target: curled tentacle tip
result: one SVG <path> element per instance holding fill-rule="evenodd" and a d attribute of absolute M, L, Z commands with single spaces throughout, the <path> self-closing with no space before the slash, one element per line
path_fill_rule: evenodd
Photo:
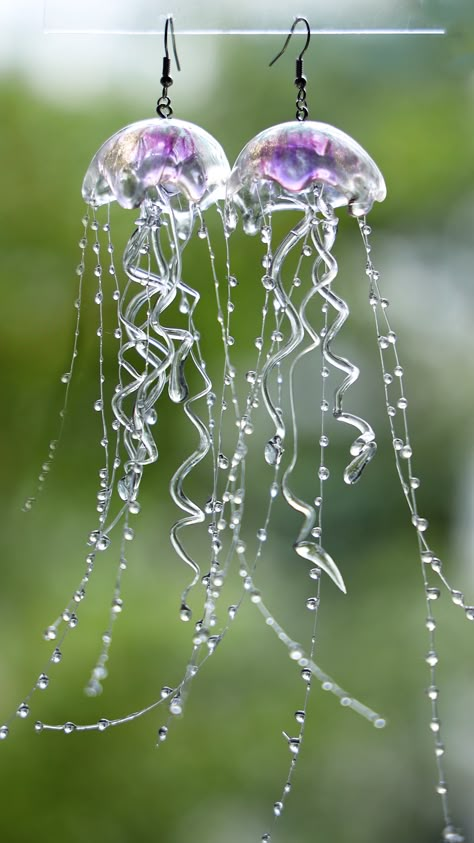
<path fill-rule="evenodd" d="M 175 384 L 170 381 L 168 388 L 168 393 L 171 401 L 176 404 L 180 404 L 187 400 L 189 396 L 189 390 L 186 383 L 179 384 Z"/>
<path fill-rule="evenodd" d="M 375 441 L 370 441 L 362 447 L 359 454 L 349 463 L 344 472 L 344 481 L 349 485 L 355 484 L 360 478 L 365 468 L 375 455 L 377 449 L 377 445 Z"/>
<path fill-rule="evenodd" d="M 302 558 L 306 559 L 314 565 L 319 567 L 327 573 L 341 591 L 346 595 L 347 591 L 341 572 L 338 567 L 330 555 L 324 549 L 313 542 L 303 540 L 295 543 L 294 548 L 297 554 Z"/>
<path fill-rule="evenodd" d="M 191 610 L 187 604 L 183 602 L 180 607 L 180 618 L 183 622 L 187 622 L 191 619 L 192 615 L 192 611 Z"/>

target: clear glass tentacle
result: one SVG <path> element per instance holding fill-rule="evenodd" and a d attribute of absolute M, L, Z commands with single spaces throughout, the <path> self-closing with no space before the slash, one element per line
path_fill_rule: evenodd
<path fill-rule="evenodd" d="M 366 254 L 366 272 L 369 282 L 369 302 L 373 313 L 383 379 L 386 406 L 394 453 L 397 473 L 416 533 L 420 559 L 426 607 L 426 626 L 429 643 L 425 660 L 429 668 L 430 683 L 426 691 L 431 711 L 430 728 L 433 736 L 435 759 L 438 777 L 436 792 L 440 797 L 444 821 L 443 840 L 463 843 L 465 837 L 453 824 L 444 760 L 445 752 L 442 723 L 440 716 L 440 692 L 438 680 L 438 670 L 439 656 L 436 637 L 437 623 L 434 606 L 440 595 L 440 590 L 432 585 L 431 573 L 435 574 L 450 594 L 453 604 L 463 610 L 467 620 L 474 620 L 474 608 L 466 603 L 463 593 L 449 583 L 443 571 L 442 561 L 434 554 L 427 540 L 428 520 L 419 514 L 417 491 L 421 481 L 413 474 L 413 451 L 409 435 L 408 418 L 408 400 L 404 383 L 404 371 L 398 349 L 398 339 L 388 314 L 389 302 L 380 292 L 379 273 L 373 264 L 370 241 L 371 229 L 364 217 L 358 223 Z M 392 365 L 388 359 L 388 355 L 392 356 Z"/>
<path fill-rule="evenodd" d="M 318 292 L 337 312 L 337 318 L 329 325 L 322 342 L 323 355 L 327 363 L 345 373 L 346 377 L 336 390 L 334 398 L 333 416 L 339 421 L 355 427 L 361 435 L 351 445 L 350 452 L 354 458 L 346 468 L 344 474 L 344 481 L 351 485 L 359 480 L 364 469 L 376 454 L 375 432 L 367 421 L 343 409 L 344 398 L 347 391 L 359 378 L 359 369 L 355 364 L 335 353 L 332 348 L 333 343 L 349 316 L 349 306 L 340 296 L 336 295 L 330 285 L 337 275 L 338 269 L 337 262 L 330 251 L 335 239 L 337 227 L 337 220 L 333 212 L 320 197 L 317 208 L 322 212 L 326 223 L 324 240 L 320 237 L 317 225 L 312 228 L 312 240 L 327 269 L 317 285 Z"/>

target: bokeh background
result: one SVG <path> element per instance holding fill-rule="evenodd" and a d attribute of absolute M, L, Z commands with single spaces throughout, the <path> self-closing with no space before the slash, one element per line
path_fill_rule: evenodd
<path fill-rule="evenodd" d="M 20 702 L 48 658 L 41 631 L 60 610 L 81 577 L 86 535 L 95 524 L 96 477 L 101 463 L 98 418 L 91 408 L 97 392 L 97 340 L 92 278 L 86 288 L 83 333 L 64 439 L 44 494 L 28 516 L 21 511 L 55 432 L 72 339 L 83 175 L 93 153 L 119 127 L 153 113 L 161 69 L 161 37 L 44 35 L 40 0 L 3 0 L 0 12 L 1 287 L 0 334 L 2 412 L 0 416 L 1 484 L 0 699 L 3 719 Z M 32 717 L 18 724 L 0 750 L 0 835 L 7 843 L 100 843 L 254 842 L 267 828 L 286 773 L 289 753 L 282 736 L 303 697 L 298 671 L 250 605 L 196 683 L 183 716 L 164 747 L 155 750 L 156 730 L 163 718 L 155 713 L 119 730 L 75 736 L 33 734 L 34 719 L 81 722 L 122 715 L 155 699 L 162 685 L 176 681 L 189 650 L 189 631 L 176 618 L 176 602 L 184 580 L 166 540 L 175 512 L 167 496 L 167 482 L 182 452 L 187 425 L 162 403 L 159 434 L 162 457 L 146 483 L 125 586 L 127 609 L 117 625 L 105 695 L 93 702 L 82 695 L 107 617 L 116 561 L 110 548 L 50 690 L 35 697 Z M 403 3 L 302 3 L 297 10 L 274 2 L 275 22 L 284 27 L 295 10 L 308 16 L 314 26 L 445 25 L 447 36 L 314 36 L 305 61 L 311 116 L 344 129 L 368 149 L 385 174 L 389 198 L 372 215 L 374 254 L 405 364 L 415 471 L 421 476 L 420 505 L 430 522 L 429 538 L 450 576 L 474 600 L 474 456 L 473 419 L 474 16 L 471 2 Z M 315 687 L 293 792 L 272 839 L 283 842 L 430 843 L 440 839 L 441 817 L 428 719 L 425 612 L 415 537 L 395 473 L 359 240 L 344 223 L 338 252 L 354 311 L 342 345 L 360 365 L 363 377 L 351 394 L 377 430 L 380 451 L 360 485 L 347 491 L 338 480 L 349 440 L 336 430 L 325 529 L 350 591 L 345 598 L 324 580 L 317 660 L 345 686 L 388 718 L 388 728 L 380 733 Z M 266 65 L 283 43 L 281 36 L 184 36 L 177 41 L 182 67 L 172 90 L 176 115 L 202 125 L 221 141 L 231 161 L 257 131 L 293 116 L 295 42 L 271 72 Z M 474 838 L 474 672 L 472 627 L 444 593 L 439 601 L 441 710 L 447 747 L 446 765 L 455 822 Z M 266 571 L 270 596 L 298 637 L 309 633 L 303 608 L 308 584 L 290 549 L 296 522 L 289 513 L 282 517 Z M 252 311 L 254 288 L 241 282 L 237 295 L 235 362 L 242 378 L 249 365 L 252 334 L 244 316 Z M 301 432 L 304 471 L 297 476 L 311 496 L 317 467 L 311 418 L 303 412 Z M 259 505 L 268 485 L 262 474 L 251 489 L 249 533 L 261 526 Z M 239 249 L 239 278 L 257 278 L 251 249 Z M 251 4 L 239 4 L 240 16 L 230 9 L 242 28 L 261 25 Z M 149 4 L 133 3 L 138 28 L 148 25 Z M 128 4 L 117 1 L 109 6 L 109 27 L 114 29 L 114 14 L 131 13 Z M 225 28 L 225 4 L 205 13 Z M 117 222 L 125 233 L 132 220 Z M 187 10 L 196 19 L 198 4 Z"/>

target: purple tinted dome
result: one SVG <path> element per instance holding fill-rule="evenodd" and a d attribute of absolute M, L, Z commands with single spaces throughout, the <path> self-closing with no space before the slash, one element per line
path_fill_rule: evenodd
<path fill-rule="evenodd" d="M 333 208 L 347 205 L 350 215 L 362 216 L 370 211 L 374 201 L 383 201 L 386 195 L 385 183 L 379 168 L 361 146 L 345 133 L 326 124 L 312 121 L 293 121 L 266 129 L 249 142 L 241 152 L 233 168 L 228 185 L 227 197 L 242 210 L 247 230 L 253 230 L 267 202 L 271 202 L 276 209 L 304 205 L 306 193 L 316 186 L 322 186 L 324 199 Z"/>
<path fill-rule="evenodd" d="M 122 207 L 131 209 L 139 206 L 147 196 L 153 197 L 157 187 L 162 187 L 170 196 L 179 193 L 189 202 L 204 208 L 225 196 L 225 188 L 230 171 L 230 167 L 222 147 L 209 133 L 194 124 L 176 119 L 153 118 L 132 124 L 120 130 L 105 142 L 93 158 L 85 176 L 82 189 L 83 198 L 88 203 L 100 205 L 116 200 Z"/>

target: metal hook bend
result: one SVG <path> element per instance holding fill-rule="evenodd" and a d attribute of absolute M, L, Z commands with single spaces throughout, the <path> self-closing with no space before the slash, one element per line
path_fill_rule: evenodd
<path fill-rule="evenodd" d="M 172 15 L 168 15 L 166 19 L 164 33 L 164 46 L 166 59 L 169 61 L 168 34 L 168 30 L 171 29 L 171 36 L 173 51 L 177 69 L 179 71 L 181 70 L 177 52 L 176 42 L 174 30 L 174 24 Z"/>
<path fill-rule="evenodd" d="M 162 96 L 158 99 L 156 111 L 161 118 L 170 118 L 173 114 L 173 110 L 171 106 L 171 101 L 168 95 L 168 90 L 173 84 L 173 80 L 171 76 L 171 61 L 169 53 L 168 41 L 169 29 L 171 32 L 171 38 L 175 61 L 178 71 L 181 69 L 177 53 L 173 19 L 173 15 L 168 15 L 166 19 L 164 30 L 164 49 L 165 53 L 163 60 L 162 74 L 160 82 L 163 87 Z"/>
<path fill-rule="evenodd" d="M 298 60 L 301 61 L 303 56 L 309 45 L 311 37 L 311 30 L 310 25 L 308 21 L 305 17 L 300 16 L 295 19 L 281 51 L 277 55 L 269 64 L 271 67 L 281 56 L 285 51 L 297 25 L 297 24 L 301 22 L 305 24 L 307 32 L 306 42 L 303 48 L 298 57 Z"/>

